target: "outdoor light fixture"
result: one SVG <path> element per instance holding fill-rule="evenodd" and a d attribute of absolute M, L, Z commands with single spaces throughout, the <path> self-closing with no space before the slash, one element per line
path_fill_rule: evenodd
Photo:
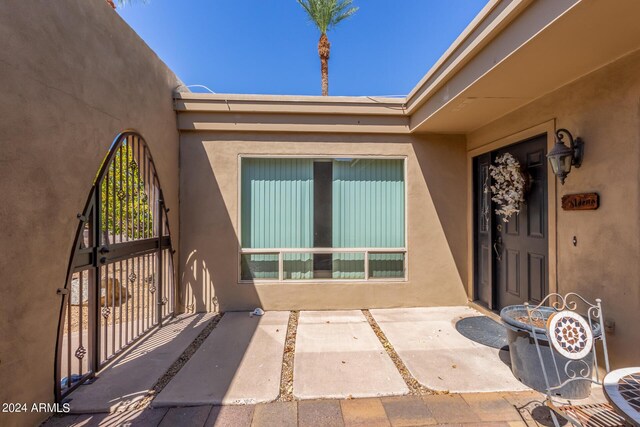
<path fill-rule="evenodd" d="M 584 143 L 579 137 L 574 140 L 572 134 L 567 130 L 563 128 L 556 131 L 556 141 L 554 146 L 551 151 L 546 155 L 550 163 L 554 173 L 560 180 L 563 186 L 566 176 L 570 173 L 572 165 L 578 168 L 581 166 L 584 148 Z M 563 141 L 566 135 L 569 141 L 569 147 L 566 146 Z"/>

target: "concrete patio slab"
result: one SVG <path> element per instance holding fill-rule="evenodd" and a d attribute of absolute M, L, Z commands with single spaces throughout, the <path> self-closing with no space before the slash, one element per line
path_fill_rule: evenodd
<path fill-rule="evenodd" d="M 406 394 L 409 390 L 361 311 L 325 311 L 323 312 L 301 312 L 299 317 L 296 344 L 293 393 L 296 398 L 303 399 L 388 396 Z"/>
<path fill-rule="evenodd" d="M 168 322 L 161 328 L 154 331 L 144 338 L 97 375 L 97 379 L 94 383 L 81 386 L 71 394 L 70 408 L 72 413 L 86 413 L 113 412 L 128 408 L 143 398 L 156 382 L 178 358 L 215 315 L 204 313 L 179 316 Z"/>
<path fill-rule="evenodd" d="M 395 309 L 375 309 L 370 312 L 413 376 L 423 385 L 434 390 L 458 393 L 504 391 L 520 391 L 529 389 L 514 377 L 508 364 L 508 353 L 494 348 L 479 344 L 464 337 L 455 328 L 455 323 L 462 318 L 482 315 L 477 311 L 465 306 L 455 307 L 415 308 Z"/>
<path fill-rule="evenodd" d="M 153 407 L 260 403 L 273 401 L 278 397 L 282 362 L 289 312 L 279 312 L 273 311 L 258 317 L 250 317 L 247 312 L 226 312 L 221 321 L 192 357 L 156 398 L 152 403 Z"/>

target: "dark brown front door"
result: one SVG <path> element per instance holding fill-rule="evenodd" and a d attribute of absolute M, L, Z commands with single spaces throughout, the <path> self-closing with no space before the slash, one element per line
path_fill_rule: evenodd
<path fill-rule="evenodd" d="M 526 301 L 539 302 L 548 291 L 548 237 L 546 136 L 544 135 L 496 151 L 477 158 L 474 163 L 475 187 L 475 263 L 476 297 L 491 308 L 500 309 L 508 305 L 521 304 Z M 488 171 L 488 162 L 507 152 L 511 154 L 519 161 L 523 171 L 529 175 L 530 182 L 519 214 L 512 216 L 507 223 L 495 214 L 495 204 L 486 201 L 486 171 Z M 488 219 L 486 211 L 487 204 L 491 212 Z"/>

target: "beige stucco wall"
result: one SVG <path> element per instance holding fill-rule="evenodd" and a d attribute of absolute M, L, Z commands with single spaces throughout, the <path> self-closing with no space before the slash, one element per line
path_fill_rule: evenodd
<path fill-rule="evenodd" d="M 466 254 L 465 208 L 466 204 L 465 139 L 457 136 L 358 135 L 349 134 L 240 133 L 182 132 L 181 137 L 181 246 L 180 271 L 183 288 L 183 302 L 187 311 L 215 310 L 217 303 L 222 310 L 238 310 L 259 307 L 269 310 L 296 309 L 334 309 L 380 307 L 452 305 L 465 304 Z M 406 156 L 408 197 L 407 218 L 408 280 L 404 282 L 387 282 L 276 284 L 238 283 L 238 198 L 238 159 L 241 154 L 366 156 L 373 155 Z"/>
<path fill-rule="evenodd" d="M 153 155 L 168 207 L 174 242 L 178 242 L 178 138 L 171 91 L 179 84 L 178 80 L 146 45 L 103 0 L 29 1 L 9 0 L 0 5 L 0 88 L 3 95 L 0 111 L 0 253 L 0 402 L 52 402 L 54 397 L 54 353 L 60 304 L 56 289 L 64 286 L 67 267 L 78 222 L 76 215 L 85 205 L 93 178 L 114 137 L 125 128 L 137 129 L 146 139 Z M 48 414 L 11 415 L 0 412 L 0 425 L 34 425 Z"/>
<path fill-rule="evenodd" d="M 585 157 L 581 168 L 572 170 L 564 186 L 557 184 L 557 211 L 550 213 L 550 222 L 556 215 L 557 229 L 557 276 L 558 290 L 562 293 L 575 291 L 591 299 L 602 298 L 606 318 L 616 322 L 615 333 L 608 337 L 614 366 L 637 365 L 640 361 L 640 330 L 637 325 L 640 318 L 640 221 L 639 215 L 640 179 L 640 51 L 637 51 L 558 90 L 470 134 L 468 138 L 468 150 L 476 149 L 484 144 L 522 131 L 549 120 L 555 120 L 555 128 L 565 128 L 585 141 Z M 600 195 L 601 207 L 594 211 L 562 211 L 559 201 L 564 194 L 596 192 Z M 572 244 L 573 236 L 577 237 L 577 247 Z"/>

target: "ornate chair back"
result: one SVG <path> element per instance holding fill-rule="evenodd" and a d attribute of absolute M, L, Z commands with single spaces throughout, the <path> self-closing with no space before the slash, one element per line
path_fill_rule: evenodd
<path fill-rule="evenodd" d="M 602 384 L 602 379 L 598 369 L 598 358 L 597 343 L 601 345 L 605 371 L 609 373 L 609 361 L 604 328 L 604 319 L 601 300 L 597 298 L 593 304 L 574 292 L 564 295 L 553 293 L 548 295 L 537 305 L 524 304 L 532 327 L 530 334 L 535 344 L 546 386 L 547 398 L 560 395 L 561 389 L 571 383 L 578 381 L 587 381 L 597 384 Z M 537 330 L 543 329 L 545 334 L 540 334 Z"/>

